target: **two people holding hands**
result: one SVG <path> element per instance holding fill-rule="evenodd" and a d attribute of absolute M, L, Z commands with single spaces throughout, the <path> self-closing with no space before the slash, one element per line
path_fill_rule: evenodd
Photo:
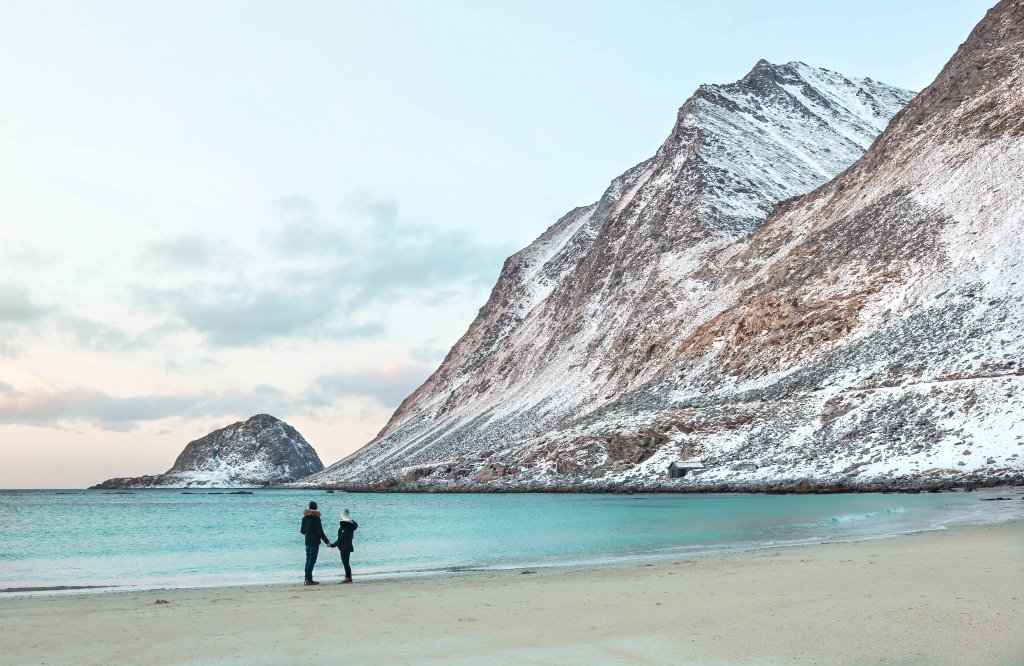
<path fill-rule="evenodd" d="M 310 501 L 308 509 L 304 510 L 300 530 L 305 537 L 306 553 L 305 576 L 305 585 L 319 585 L 317 581 L 313 580 L 312 573 L 317 559 L 321 541 L 329 547 L 339 549 L 346 576 L 340 583 L 352 583 L 352 574 L 350 564 L 350 555 L 354 551 L 353 542 L 353 535 L 359 524 L 350 517 L 349 509 L 344 509 L 339 526 L 337 540 L 332 544 L 324 532 L 321 520 L 321 514 L 318 510 L 316 501 Z"/>

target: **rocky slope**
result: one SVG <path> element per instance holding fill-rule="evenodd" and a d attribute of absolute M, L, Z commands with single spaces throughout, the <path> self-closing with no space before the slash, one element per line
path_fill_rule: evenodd
<path fill-rule="evenodd" d="M 704 86 L 681 108 L 676 128 L 655 157 L 617 178 L 598 204 L 572 212 L 507 264 L 487 306 L 433 377 L 404 402 L 380 436 L 358 452 L 304 483 L 436 489 L 616 488 L 745 489 L 808 487 L 940 487 L 954 484 L 1021 480 L 1024 465 L 1022 290 L 1024 158 L 1024 4 L 1005 0 L 993 8 L 932 84 L 899 113 L 865 154 L 837 177 L 805 196 L 785 201 L 761 222 L 773 203 L 821 184 L 852 162 L 907 96 L 870 80 L 855 81 L 797 64 L 778 66 L 762 63 L 734 86 Z M 707 469 L 676 481 L 665 478 L 669 461 L 700 457 Z"/>
<path fill-rule="evenodd" d="M 218 430 L 188 444 L 178 457 L 171 469 L 161 475 L 111 479 L 99 484 L 93 488 L 159 487 L 255 487 L 292 481 L 323 470 L 324 466 L 315 451 L 293 427 L 271 415 L 261 414 Z"/>
<path fill-rule="evenodd" d="M 655 156 L 614 180 L 598 203 L 570 212 L 527 248 L 509 259 L 486 306 L 434 375 L 402 405 L 379 437 L 362 451 L 312 480 L 387 478 L 396 466 L 439 464 L 541 433 L 595 406 L 608 403 L 662 370 L 671 340 L 689 329 L 709 298 L 707 285 L 694 282 L 688 273 L 761 226 L 774 204 L 818 186 L 855 161 L 912 94 L 868 79 L 854 80 L 800 63 L 773 65 L 761 60 L 745 78 L 731 85 L 703 86 L 680 109 L 674 129 Z"/>

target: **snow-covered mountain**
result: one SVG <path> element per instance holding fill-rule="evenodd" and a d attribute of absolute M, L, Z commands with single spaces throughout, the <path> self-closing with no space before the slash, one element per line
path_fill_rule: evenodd
<path fill-rule="evenodd" d="M 189 443 L 177 458 L 172 468 L 162 475 L 112 479 L 99 484 L 95 488 L 153 487 L 255 487 L 292 481 L 325 469 L 316 452 L 296 430 L 285 422 L 266 414 L 260 414 L 215 431 Z"/>
<path fill-rule="evenodd" d="M 434 465 L 529 438 L 614 399 L 656 375 L 669 360 L 664 354 L 672 340 L 693 325 L 709 296 L 707 285 L 689 275 L 762 224 L 775 204 L 820 185 L 859 158 L 888 121 L 912 97 L 912 93 L 866 79 L 854 79 L 799 63 L 773 65 L 761 60 L 746 77 L 730 85 L 704 85 L 680 108 L 674 128 L 655 156 L 614 179 L 599 202 L 570 212 L 528 247 L 510 258 L 480 315 L 434 375 L 402 405 L 379 437 L 362 451 L 310 481 L 389 478 L 396 467 Z"/>
<path fill-rule="evenodd" d="M 1024 282 L 1021 278 L 1024 171 L 1024 3 L 1004 0 L 990 12 L 931 85 L 898 114 L 873 144 L 871 140 L 911 95 L 868 79 L 855 80 L 797 63 L 779 66 L 761 62 L 736 85 L 702 87 L 681 109 L 673 132 L 654 157 L 617 178 L 597 204 L 572 211 L 526 249 L 509 259 L 487 305 L 435 374 L 402 404 L 382 433 L 365 448 L 302 483 L 419 489 L 658 488 L 929 487 L 1022 479 L 1024 447 Z M 665 477 L 671 460 L 702 458 L 706 470 L 673 481 Z"/>

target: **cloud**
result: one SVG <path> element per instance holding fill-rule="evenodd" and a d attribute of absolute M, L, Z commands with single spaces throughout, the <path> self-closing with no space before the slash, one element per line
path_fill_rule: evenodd
<path fill-rule="evenodd" d="M 285 393 L 272 386 L 260 385 L 247 392 L 191 393 L 130 396 L 113 396 L 91 388 L 79 387 L 27 395 L 21 392 L 0 390 L 0 423 L 55 427 L 67 422 L 86 422 L 108 431 L 127 431 L 135 429 L 139 423 L 173 417 L 192 418 L 280 411 L 291 406 L 292 402 Z"/>
<path fill-rule="evenodd" d="M 441 363 L 449 352 L 449 348 L 439 344 L 437 338 L 430 338 L 419 345 L 414 347 L 410 351 L 410 356 L 415 360 L 421 363 L 430 365 L 435 367 Z"/>
<path fill-rule="evenodd" d="M 364 193 L 355 193 L 343 204 L 338 214 L 340 220 L 324 220 L 312 203 L 299 197 L 290 197 L 285 207 L 289 221 L 274 235 L 273 244 L 274 251 L 293 257 L 304 251 L 310 260 L 321 260 L 307 270 L 305 278 L 327 280 L 343 294 L 342 300 L 349 304 L 392 299 L 403 294 L 439 291 L 459 286 L 494 283 L 504 259 L 515 250 L 507 243 L 494 244 L 481 241 L 476 235 L 463 230 L 449 230 L 403 221 L 398 203 L 390 199 L 376 198 Z"/>
<path fill-rule="evenodd" d="M 266 343 L 274 339 L 299 337 L 345 339 L 381 337 L 386 330 L 382 323 L 364 320 L 369 306 L 392 307 L 403 299 L 414 298 L 420 303 L 437 304 L 447 297 L 492 284 L 511 247 L 485 243 L 466 231 L 443 230 L 401 221 L 397 202 L 356 194 L 342 207 L 337 220 L 325 221 L 315 205 L 304 197 L 293 195 L 277 201 L 274 207 L 285 223 L 269 237 L 264 256 L 250 260 L 232 275 L 212 279 L 197 279 L 171 286 L 137 286 L 134 290 L 134 303 L 159 316 L 164 316 L 204 335 L 208 343 L 217 346 L 252 346 Z M 166 257 L 202 255 L 196 247 L 211 247 L 194 241 L 159 246 Z"/>
<path fill-rule="evenodd" d="M 137 296 L 158 306 L 166 307 L 189 327 L 204 334 L 210 343 L 221 346 L 231 346 L 256 344 L 275 337 L 295 334 L 325 320 L 334 308 L 333 299 L 330 295 L 300 288 L 262 288 L 240 282 L 198 286 L 193 289 L 138 292 Z"/>
<path fill-rule="evenodd" d="M 150 266 L 165 270 L 193 270 L 199 268 L 204 268 L 212 264 L 215 258 L 225 253 L 225 245 L 197 235 L 182 235 L 149 242 L 144 248 L 139 263 L 145 266 Z"/>
<path fill-rule="evenodd" d="M 170 418 L 193 419 L 210 417 L 225 420 L 230 416 L 263 413 L 283 414 L 298 411 L 314 412 L 321 408 L 334 406 L 339 399 L 357 397 L 368 398 L 389 409 L 393 409 L 425 380 L 434 367 L 430 365 L 388 365 L 377 368 L 361 369 L 320 375 L 300 394 L 290 394 L 274 386 L 261 384 L 247 390 L 232 390 L 217 392 L 189 392 L 117 396 L 89 387 L 78 387 L 26 393 L 0 380 L 0 424 L 13 424 L 43 427 L 59 427 L 75 423 L 86 423 L 106 431 L 123 432 L 134 430 L 142 423 Z"/>
<path fill-rule="evenodd" d="M 308 411 L 333 406 L 339 399 L 347 397 L 366 397 L 386 408 L 394 408 L 430 374 L 431 366 L 407 365 L 391 365 L 383 367 L 320 375 L 300 395 L 289 394 L 274 386 L 261 384 L 244 391 L 200 392 L 115 396 L 93 388 L 83 387 L 26 393 L 0 380 L 0 424 L 13 424 L 43 427 L 59 427 L 75 423 L 87 423 L 105 431 L 122 432 L 134 430 L 142 423 L 170 418 L 193 419 L 210 417 L 225 420 L 230 416 L 263 413 L 281 414 L 302 410 Z"/>
<path fill-rule="evenodd" d="M 67 390 L 38 394 L 0 401 L 0 423 L 46 426 L 53 426 L 65 421 L 86 421 L 107 430 L 120 431 L 133 429 L 138 421 L 157 420 L 191 411 L 203 400 L 202 396 L 190 395 L 159 395 L 124 397 L 115 397 L 89 388 L 75 388 Z"/>
<path fill-rule="evenodd" d="M 0 357 L 17 358 L 23 354 L 24 348 L 19 339 L 24 332 L 23 327 L 0 324 Z"/>
<path fill-rule="evenodd" d="M 503 261 L 514 249 L 508 244 L 493 244 L 481 242 L 474 234 L 461 230 L 448 230 L 400 221 L 398 204 L 391 200 L 373 198 L 362 194 L 349 203 L 353 211 L 368 218 L 371 226 L 359 245 L 360 253 L 354 257 L 349 272 L 358 288 L 354 301 L 361 302 L 388 299 L 400 294 L 439 290 L 460 285 L 490 285 L 495 281 Z"/>
<path fill-rule="evenodd" d="M 60 255 L 37 247 L 17 238 L 5 237 L 0 244 L 0 254 L 3 266 L 16 269 L 20 273 L 50 268 L 59 264 L 64 259 Z"/>
<path fill-rule="evenodd" d="M 312 406 L 325 406 L 333 404 L 340 397 L 369 397 L 379 402 L 383 407 L 394 409 L 409 395 L 426 380 L 434 367 L 425 365 L 389 365 L 378 368 L 348 371 L 322 375 L 316 378 L 307 389 L 304 396 L 307 403 Z"/>
<path fill-rule="evenodd" d="M 271 244 L 274 252 L 285 257 L 300 257 L 335 255 L 342 255 L 352 251 L 353 247 L 348 235 L 340 226 L 321 223 L 319 210 L 311 200 L 300 195 L 294 194 L 275 201 L 274 208 L 285 223 L 271 236 Z"/>
<path fill-rule="evenodd" d="M 217 346 L 242 346 L 259 344 L 275 338 L 322 333 L 338 304 L 338 296 L 331 284 L 296 280 L 282 280 L 286 287 L 256 286 L 242 282 L 196 285 L 190 289 L 136 290 L 135 301 L 152 310 L 169 312 L 188 327 L 203 334 L 208 342 Z M 334 339 L 357 339 L 381 336 L 385 330 L 382 324 L 370 322 L 335 325 L 327 328 Z"/>
<path fill-rule="evenodd" d="M 0 323 L 19 324 L 32 323 L 36 322 L 46 315 L 49 310 L 33 303 L 27 287 L 11 282 L 0 283 Z"/>
<path fill-rule="evenodd" d="M 54 313 L 53 324 L 57 330 L 73 339 L 79 347 L 102 351 L 130 351 L 153 348 L 164 335 L 181 329 L 181 327 L 170 323 L 161 324 L 147 329 L 139 333 L 131 333 L 122 328 L 92 319 L 65 312 Z"/>
<path fill-rule="evenodd" d="M 323 337 L 335 340 L 370 339 L 383 337 L 387 333 L 388 329 L 383 323 L 377 322 L 367 322 L 369 323 L 351 324 L 342 324 L 325 328 L 322 332 Z"/>
<path fill-rule="evenodd" d="M 24 349 L 22 342 L 26 334 L 38 332 L 40 326 L 51 313 L 52 309 L 35 304 L 28 288 L 13 282 L 0 282 L 0 357 L 16 358 L 22 354 Z"/>
<path fill-rule="evenodd" d="M 5 397 L 21 397 L 27 395 L 16 389 L 10 384 L 0 380 L 0 396 Z"/>
<path fill-rule="evenodd" d="M 410 227 L 411 228 L 377 229 L 373 232 L 372 243 L 355 266 L 352 303 L 359 304 L 385 301 L 397 297 L 427 293 L 455 295 L 461 291 L 458 287 L 477 287 L 488 286 L 496 280 L 499 269 L 508 253 L 503 249 L 481 248 L 470 235 L 463 232 L 449 232 Z"/>
<path fill-rule="evenodd" d="M 37 305 L 27 287 L 14 283 L 0 283 L 0 355 L 15 357 L 21 354 L 24 339 L 29 335 L 37 337 L 44 331 L 54 331 L 71 339 L 80 347 L 103 351 L 127 351 L 150 347 L 163 335 L 171 330 L 173 326 L 162 324 L 137 334 L 131 333 L 119 327 L 73 313 L 60 305 L 46 306 Z"/>

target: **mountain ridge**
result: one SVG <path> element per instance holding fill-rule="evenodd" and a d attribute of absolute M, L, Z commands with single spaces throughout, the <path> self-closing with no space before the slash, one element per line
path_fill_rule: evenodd
<path fill-rule="evenodd" d="M 826 170 L 833 175 L 859 157 L 884 123 L 912 94 L 866 79 L 854 80 L 800 63 L 774 65 L 761 61 L 738 83 L 703 87 L 681 107 L 672 131 L 655 155 L 614 179 L 598 203 L 572 210 L 526 248 L 510 257 L 478 318 L 431 378 L 404 402 L 379 437 L 318 478 L 329 478 L 334 470 L 376 448 L 382 439 L 412 440 L 378 456 L 380 465 L 393 458 L 443 460 L 446 451 L 435 442 L 451 435 L 444 430 L 474 429 L 473 421 L 490 421 L 486 426 L 497 439 L 518 428 L 509 420 L 497 428 L 488 405 L 474 415 L 472 404 L 459 403 L 457 393 L 463 384 L 472 383 L 475 395 L 486 394 L 495 379 L 510 387 L 546 373 L 557 381 L 564 369 L 557 366 L 574 336 L 589 356 L 605 362 L 626 347 L 650 346 L 650 340 L 633 341 L 634 332 L 619 321 L 614 336 L 583 330 L 590 321 L 615 322 L 618 307 L 643 300 L 638 294 L 663 292 L 677 287 L 679 254 L 693 267 L 755 228 L 775 203 L 826 181 Z M 639 372 L 606 380 L 599 377 L 601 364 L 590 361 L 590 368 L 572 368 L 573 378 L 592 385 L 590 392 L 610 386 L 609 399 L 629 389 Z M 527 420 L 551 421 L 551 402 L 560 396 L 549 388 L 544 406 L 533 403 L 520 411 L 517 437 L 532 433 Z M 745 205 L 728 208 L 720 201 L 725 190 L 739 192 Z M 450 409 L 467 413 L 468 424 L 443 423 Z M 648 335 L 668 318 L 678 328 L 680 318 L 671 312 L 648 325 Z M 555 409 L 564 415 L 583 404 L 579 398 Z M 529 357 L 533 367 L 517 367 L 514 357 Z M 414 436 L 426 424 L 428 438 Z M 600 318 L 589 313 L 596 307 L 602 308 Z M 814 131 L 801 132 L 811 122 Z"/>

